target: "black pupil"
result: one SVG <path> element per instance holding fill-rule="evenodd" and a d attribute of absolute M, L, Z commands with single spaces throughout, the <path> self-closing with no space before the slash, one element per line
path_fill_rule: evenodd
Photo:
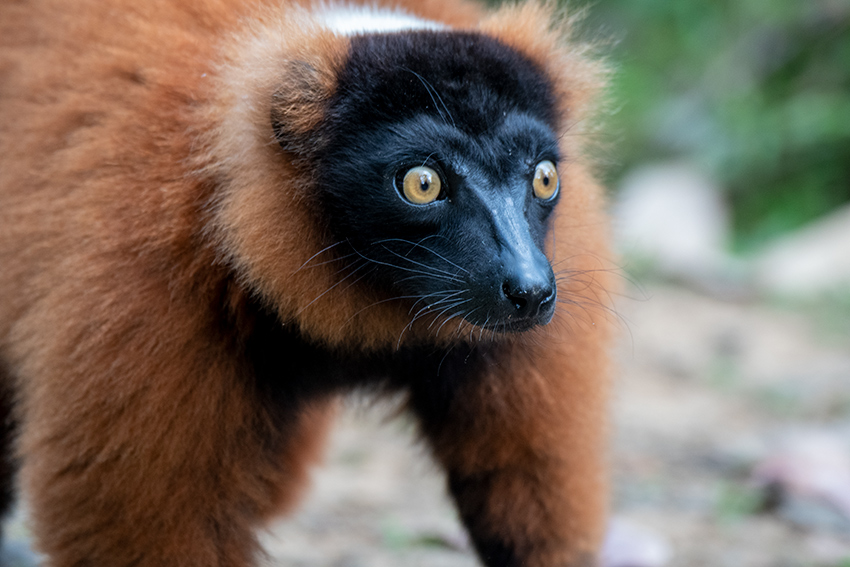
<path fill-rule="evenodd" d="M 547 186 L 549 185 L 550 181 L 549 177 L 545 175 L 544 175 L 542 179 L 543 184 Z"/>

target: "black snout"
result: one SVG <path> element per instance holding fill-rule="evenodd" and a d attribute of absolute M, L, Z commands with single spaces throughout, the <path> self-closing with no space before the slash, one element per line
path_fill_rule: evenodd
<path fill-rule="evenodd" d="M 531 325 L 546 324 L 551 320 L 554 310 L 556 295 L 556 288 L 553 274 L 548 262 L 543 255 L 539 254 L 540 258 L 530 260 L 510 262 L 506 269 L 506 277 L 502 286 L 503 300 L 509 304 L 510 312 L 508 318 L 517 321 L 524 321 Z"/>
<path fill-rule="evenodd" d="M 555 293 L 553 288 L 547 285 L 541 286 L 534 285 L 530 286 L 517 285 L 516 283 L 506 281 L 503 286 L 503 292 L 505 296 L 511 303 L 515 309 L 517 316 L 522 318 L 531 317 L 535 317 L 543 310 L 545 311 L 554 298 Z"/>

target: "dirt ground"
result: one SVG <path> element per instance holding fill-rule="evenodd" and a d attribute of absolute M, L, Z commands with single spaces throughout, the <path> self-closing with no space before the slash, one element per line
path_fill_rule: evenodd
<path fill-rule="evenodd" d="M 850 445 L 850 329 L 848 312 L 822 304 L 788 306 L 762 302 L 728 303 L 670 285 L 649 284 L 619 301 L 623 335 L 618 352 L 619 365 L 612 411 L 615 425 L 612 446 L 615 517 L 660 542 L 671 554 L 665 565 L 695 567 L 850 567 L 850 522 L 827 507 L 801 498 L 780 498 L 752 482 L 753 468 L 776 451 L 789 436 L 814 433 L 830 435 Z M 403 419 L 389 419 L 387 409 L 356 399 L 348 405 L 334 433 L 324 466 L 315 471 L 313 489 L 296 516 L 273 526 L 263 537 L 271 565 L 347 567 L 419 566 L 438 567 L 472 567 L 477 565 L 444 491 L 442 477 L 413 438 L 412 425 Z M 25 523 L 19 516 L 9 527 L 8 565 L 32 565 L 22 548 L 26 538 Z M 653 567 L 637 560 L 617 567 Z"/>
<path fill-rule="evenodd" d="M 769 495 L 752 483 L 753 468 L 774 456 L 792 436 L 830 436 L 850 448 L 850 342 L 844 315 L 827 304 L 789 307 L 726 303 L 673 287 L 649 286 L 641 301 L 621 303 L 629 332 L 621 352 L 622 369 L 614 403 L 616 430 L 613 458 L 616 513 L 652 530 L 669 541 L 673 554 L 671 565 L 730 567 L 781 567 L 850 564 L 850 524 L 823 505 L 789 496 L 771 508 Z"/>

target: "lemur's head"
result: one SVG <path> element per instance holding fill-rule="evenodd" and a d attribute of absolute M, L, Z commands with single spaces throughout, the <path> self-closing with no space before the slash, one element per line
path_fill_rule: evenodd
<path fill-rule="evenodd" d="M 559 199 L 558 163 L 559 151 L 553 125 L 555 113 L 551 86 L 531 61 L 491 38 L 479 34 L 428 31 L 354 37 L 319 135 L 328 142 L 315 163 L 321 206 L 325 210 L 334 239 L 345 243 L 337 252 L 349 256 L 352 272 L 393 296 L 409 298 L 413 315 L 438 312 L 446 319 L 460 317 L 473 324 L 501 331 L 518 331 L 549 322 L 554 311 L 556 290 L 553 272 L 544 250 L 549 216 Z"/>
<path fill-rule="evenodd" d="M 430 328 L 438 336 L 443 328 L 459 337 L 509 335 L 549 323 L 554 315 L 558 292 L 550 258 L 553 251 L 552 213 L 565 198 L 563 126 L 566 106 L 564 87 L 539 60 L 494 34 L 475 29 L 460 31 L 437 27 L 433 29 L 409 29 L 370 33 L 337 33 L 332 29 L 321 41 L 311 36 L 318 49 L 282 61 L 279 81 L 270 94 L 270 127 L 289 176 L 278 190 L 293 193 L 292 176 L 310 189 L 289 202 L 291 208 L 305 201 L 319 220 L 321 242 L 312 246 L 313 253 L 293 268 L 329 274 L 315 289 L 309 302 L 323 302 L 327 293 L 346 314 L 345 325 L 392 302 L 398 319 L 386 325 Z M 359 292 L 358 306 L 342 308 L 339 297 Z M 518 26 L 532 27 L 544 12 L 539 9 Z M 330 301 L 321 316 L 336 317 Z M 301 299 L 296 315 L 313 307 Z"/>

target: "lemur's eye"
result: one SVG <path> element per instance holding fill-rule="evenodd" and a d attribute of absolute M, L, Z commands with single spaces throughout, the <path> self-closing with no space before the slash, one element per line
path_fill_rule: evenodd
<path fill-rule="evenodd" d="M 536 197 L 543 200 L 550 200 L 554 198 L 558 191 L 559 187 L 559 181 L 557 169 L 551 161 L 545 160 L 539 163 L 536 167 L 533 182 L 533 192 Z"/>
<path fill-rule="evenodd" d="M 404 176 L 402 189 L 405 198 L 413 204 L 422 205 L 434 202 L 441 195 L 441 181 L 437 172 L 428 167 L 421 166 L 410 169 Z"/>

